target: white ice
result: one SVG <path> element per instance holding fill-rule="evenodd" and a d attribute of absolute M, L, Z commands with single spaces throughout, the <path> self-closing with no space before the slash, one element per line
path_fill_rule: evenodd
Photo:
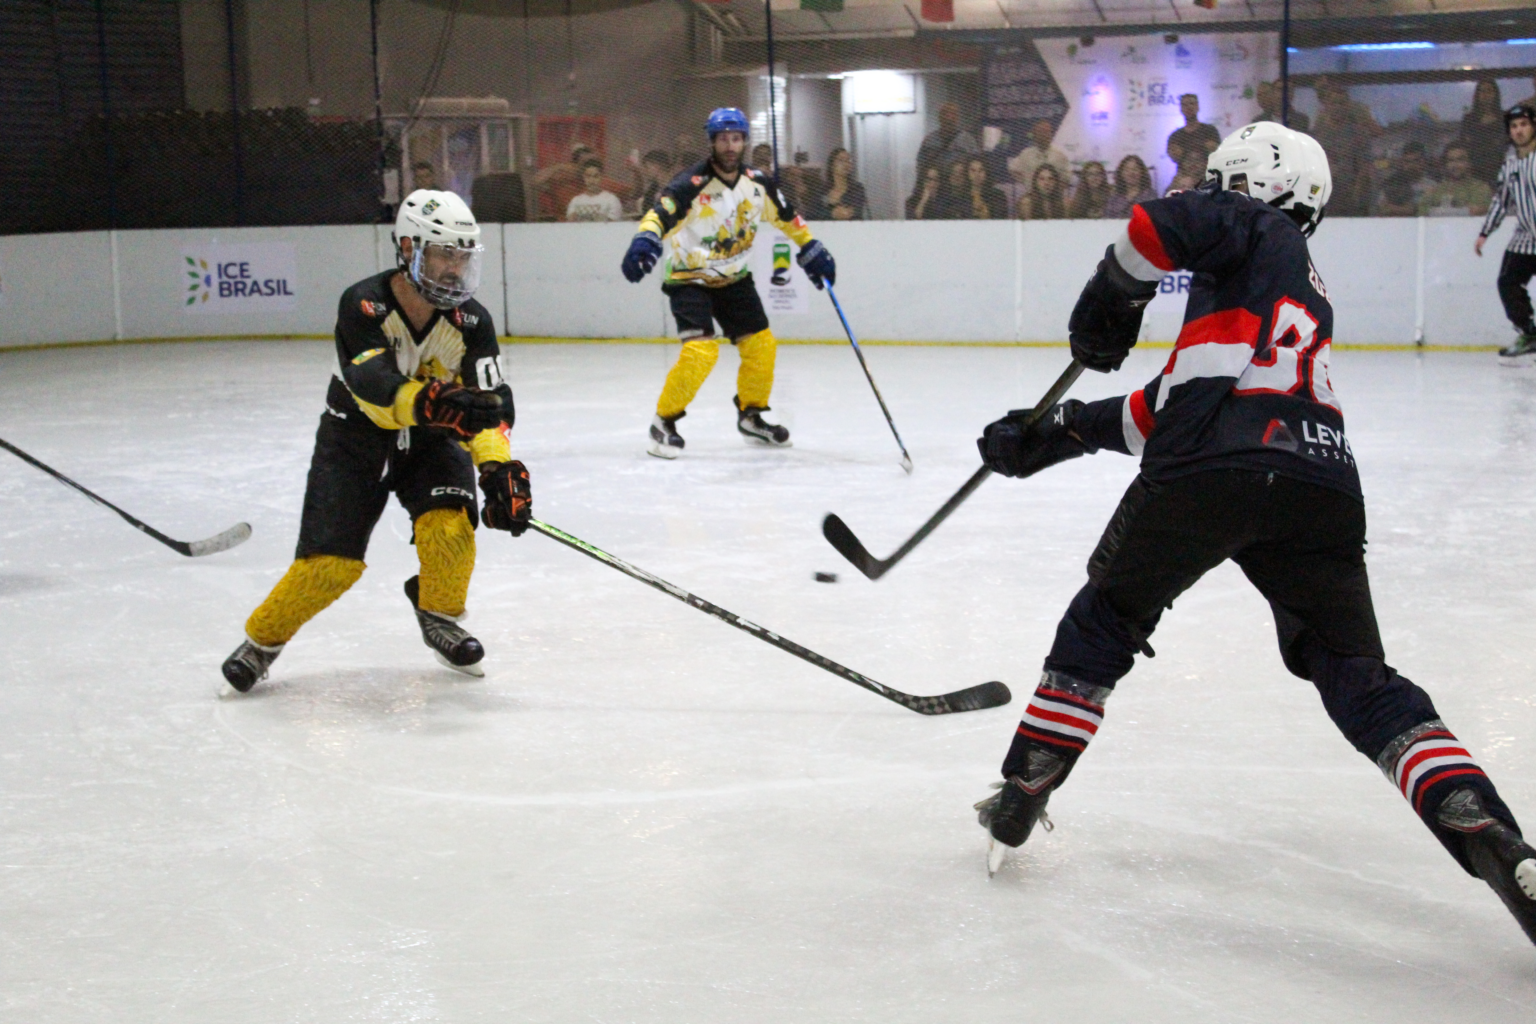
<path fill-rule="evenodd" d="M 1026 482 L 993 479 L 902 565 L 876 584 L 859 577 L 819 537 L 821 515 L 837 510 L 878 555 L 892 550 L 972 471 L 979 427 L 1036 399 L 1067 361 L 1064 349 L 869 348 L 869 360 L 917 462 L 910 479 L 849 350 L 784 347 L 773 409 L 795 431 L 792 451 L 747 449 L 730 420 L 736 358 L 728 351 L 681 427 L 689 448 L 676 463 L 646 456 L 644 434 L 672 346 L 516 346 L 506 358 L 518 401 L 516 452 L 530 466 L 538 516 L 884 683 L 921 694 L 1002 678 L 1016 695 L 1011 707 L 935 719 L 912 714 L 542 537 L 482 533 L 469 620 L 489 651 L 484 681 L 449 673 L 430 658 L 399 588 L 415 566 L 405 515 L 393 504 L 377 529 L 362 582 L 304 629 L 255 692 L 235 695 L 218 674 L 249 613 L 290 562 L 312 437 L 334 353 L 328 344 L 271 341 L 0 354 L 0 435 L 183 540 L 251 521 L 251 542 L 208 559 L 184 560 L 45 476 L 0 451 L 0 1020 L 23 1022 L 1018 1022 L 1528 1022 L 1536 1017 L 1536 952 L 1488 889 L 1455 866 L 1381 775 L 1337 734 L 1310 685 L 1282 669 L 1265 604 L 1228 565 L 1181 598 L 1109 705 L 1105 728 L 1051 808 L 1055 832 L 1037 835 L 990 880 L 971 803 L 985 796 L 1089 552 L 1136 466 L 1114 453 L 1080 460 Z M 1500 369 L 1491 354 L 1347 353 L 1334 368 L 1371 511 L 1370 571 L 1390 662 L 1423 686 L 1527 822 L 1536 823 L 1536 543 L 1536 372 Z M 1149 380 L 1165 354 L 1141 352 L 1116 377 L 1085 377 L 1076 394 L 1106 397 Z"/>

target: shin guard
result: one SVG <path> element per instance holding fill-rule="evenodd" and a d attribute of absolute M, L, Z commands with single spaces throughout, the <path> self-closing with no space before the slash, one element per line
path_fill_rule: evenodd
<path fill-rule="evenodd" d="M 429 510 L 417 518 L 414 525 L 415 539 L 420 566 L 419 587 L 419 608 L 424 611 L 454 618 L 464 614 L 469 583 L 474 568 L 476 552 L 475 532 L 464 509 L 455 507 Z"/>
<path fill-rule="evenodd" d="M 668 374 L 655 412 L 665 420 L 674 420 L 683 413 L 715 366 L 719 353 L 718 342 L 712 338 L 697 338 L 684 341 L 678 359 Z"/>
<path fill-rule="evenodd" d="M 263 647 L 280 646 L 290 640 L 303 624 L 330 604 L 354 584 L 364 571 L 366 565 L 359 560 L 327 555 L 318 555 L 296 560 L 264 601 L 252 614 L 246 624 L 246 633 L 250 640 Z"/>
<path fill-rule="evenodd" d="M 741 360 L 738 376 L 737 395 L 740 408 L 767 409 L 773 385 L 776 359 L 776 340 L 771 330 L 766 329 L 738 339 L 737 345 Z"/>

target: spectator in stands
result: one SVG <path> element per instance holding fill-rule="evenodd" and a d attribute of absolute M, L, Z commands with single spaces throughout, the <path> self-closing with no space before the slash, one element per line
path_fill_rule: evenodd
<path fill-rule="evenodd" d="M 1536 91 L 1532 95 L 1520 101 L 1518 105 L 1530 107 L 1536 110 Z M 1533 87 L 1536 87 L 1536 74 L 1533 74 L 1532 79 Z"/>
<path fill-rule="evenodd" d="M 1467 146 L 1460 142 L 1452 142 L 1443 153 L 1443 179 L 1426 190 L 1420 198 L 1419 213 L 1424 216 L 1485 216 L 1492 198 L 1492 189 L 1488 184 L 1473 177 L 1471 161 Z"/>
<path fill-rule="evenodd" d="M 642 216 L 654 206 L 662 189 L 669 183 L 674 174 L 670 156 L 665 150 L 653 149 L 642 157 L 640 168 L 644 184 L 639 201 L 637 213 Z"/>
<path fill-rule="evenodd" d="M 1176 173 L 1164 194 L 1165 196 L 1197 187 L 1203 179 L 1184 169 L 1180 169 Z"/>
<path fill-rule="evenodd" d="M 1221 137 L 1214 125 L 1198 121 L 1199 101 L 1195 94 L 1189 93 L 1180 96 L 1180 110 L 1185 119 L 1185 124 L 1171 133 L 1167 140 L 1166 151 L 1177 167 L 1180 174 L 1194 179 L 1197 183 L 1205 178 L 1207 156 L 1220 145 Z"/>
<path fill-rule="evenodd" d="M 532 181 L 538 190 L 540 218 L 546 220 L 562 219 L 571 199 L 584 190 L 583 165 L 590 160 L 597 159 L 596 153 L 585 143 L 575 143 L 572 148 L 570 160 L 550 165 L 537 171 Z"/>
<path fill-rule="evenodd" d="M 1042 119 L 1035 122 L 1031 129 L 1031 143 L 1007 162 L 1007 168 L 1014 181 L 1023 187 L 1032 189 L 1037 169 L 1044 165 L 1052 166 L 1056 172 L 1058 181 L 1065 182 L 1070 177 L 1070 164 L 1066 154 L 1051 145 L 1056 129 L 1049 120 Z"/>
<path fill-rule="evenodd" d="M 1328 207 L 1330 216 L 1366 216 L 1372 192 L 1371 143 L 1384 131 L 1365 106 L 1351 99 L 1346 89 L 1321 76 L 1314 85 L 1320 106 L 1311 134 L 1323 147 L 1328 158 L 1334 189 Z"/>
<path fill-rule="evenodd" d="M 1509 143 L 1505 129 L 1500 87 L 1494 78 L 1483 78 L 1476 83 L 1471 107 L 1462 120 L 1458 141 L 1466 146 L 1471 160 L 1473 177 L 1492 185 L 1502 166 Z"/>
<path fill-rule="evenodd" d="M 939 127 L 924 138 L 917 155 L 917 170 L 920 181 L 927 167 L 944 167 L 956 158 L 979 153 L 980 148 L 974 135 L 961 129 L 961 112 L 959 106 L 951 101 L 940 105 L 938 113 Z"/>
<path fill-rule="evenodd" d="M 1294 107 L 1294 95 L 1287 122 L 1282 120 L 1282 106 L 1283 88 L 1280 80 L 1272 82 L 1260 82 L 1257 87 L 1256 98 L 1260 108 L 1253 121 L 1269 121 L 1285 124 L 1292 129 L 1303 132 L 1310 132 L 1310 120 L 1305 113 Z"/>
<path fill-rule="evenodd" d="M 804 149 L 796 151 L 791 165 L 781 166 L 779 184 L 789 202 L 799 211 L 805 210 L 814 203 L 821 190 L 818 176 L 808 168 L 809 155 Z"/>
<path fill-rule="evenodd" d="M 867 217 L 867 199 L 865 187 L 854 178 L 853 160 L 849 151 L 841 147 L 832 149 L 826 160 L 827 181 L 825 190 L 815 197 L 807 215 L 812 220 L 861 220 Z"/>
<path fill-rule="evenodd" d="M 1078 173 L 1078 184 L 1072 195 L 1067 216 L 1073 219 L 1097 219 L 1105 216 L 1105 208 L 1111 194 L 1104 165 L 1098 161 L 1090 161 L 1083 164 Z"/>
<path fill-rule="evenodd" d="M 943 219 L 943 205 L 941 201 L 941 194 L 944 188 L 942 171 L 936 165 L 926 168 L 905 203 L 906 220 Z"/>
<path fill-rule="evenodd" d="M 428 189 L 435 190 L 439 188 L 433 166 L 429 161 L 419 160 L 412 164 L 412 190 L 419 189 Z"/>
<path fill-rule="evenodd" d="M 753 147 L 750 163 L 752 167 L 766 174 L 771 175 L 775 174 L 773 151 L 770 145 L 766 143 L 759 143 Z"/>
<path fill-rule="evenodd" d="M 621 220 L 624 216 L 621 202 L 616 195 L 604 188 L 603 164 L 595 158 L 590 158 L 582 165 L 583 191 L 570 199 L 565 214 L 566 222 L 608 222 Z"/>
<path fill-rule="evenodd" d="M 1375 204 L 1375 214 L 1379 216 L 1406 217 L 1418 215 L 1421 197 L 1434 183 L 1428 172 L 1428 163 L 1423 144 L 1413 139 L 1404 145 L 1395 169 L 1385 176 Z"/>
<path fill-rule="evenodd" d="M 1008 218 L 1008 205 L 1006 197 L 990 182 L 986 161 L 978 155 L 964 161 L 965 175 L 964 190 L 959 197 L 959 201 L 953 205 L 952 216 L 956 219 L 977 219 L 984 220 Z"/>
<path fill-rule="evenodd" d="M 1139 156 L 1131 154 L 1123 157 L 1116 169 L 1112 193 L 1106 201 L 1104 212 L 1105 218 L 1128 219 L 1134 204 L 1157 198 L 1147 166 Z"/>
<path fill-rule="evenodd" d="M 1031 189 L 1019 201 L 1017 211 L 1019 219 L 1029 220 L 1062 219 L 1066 216 L 1063 178 L 1052 163 L 1045 163 L 1038 166 L 1031 181 Z"/>

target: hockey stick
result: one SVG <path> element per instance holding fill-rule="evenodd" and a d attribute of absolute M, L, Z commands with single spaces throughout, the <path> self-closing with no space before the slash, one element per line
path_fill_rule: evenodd
<path fill-rule="evenodd" d="M 871 375 L 861 349 L 853 333 L 830 281 L 827 281 L 827 291 L 849 340 L 880 407 L 902 453 L 901 467 L 909 474 L 913 471 L 913 463 L 897 430 L 892 417 L 880 392 Z"/>
<path fill-rule="evenodd" d="M 83 494 L 95 502 L 112 510 L 132 526 L 181 554 L 190 557 L 197 557 L 227 550 L 241 544 L 251 536 L 252 531 L 249 524 L 241 523 L 215 536 L 206 539 L 189 542 L 179 541 L 167 536 L 6 441 L 0 438 L 0 446 L 23 460 Z"/>
<path fill-rule="evenodd" d="M 543 534 L 596 560 L 829 672 L 874 692 L 904 707 L 925 715 L 937 715 L 985 709 L 1004 705 L 1010 702 L 1011 694 L 1005 683 L 993 681 L 938 696 L 914 696 L 888 687 L 772 632 L 767 629 L 665 581 L 555 527 L 532 518 L 528 525 Z"/>
<path fill-rule="evenodd" d="M 823 520 L 823 535 L 837 551 L 871 580 L 877 580 L 905 557 L 965 501 L 993 472 L 983 464 L 965 483 L 922 527 L 887 559 L 874 558 L 837 514 L 828 514 Z M 1066 393 L 1085 367 L 1074 359 L 1025 419 L 1025 427 L 1032 426 Z"/>

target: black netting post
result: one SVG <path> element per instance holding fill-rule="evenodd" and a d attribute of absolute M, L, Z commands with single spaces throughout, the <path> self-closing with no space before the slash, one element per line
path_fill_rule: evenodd
<path fill-rule="evenodd" d="M 114 134 L 104 4 L 104 0 L 96 0 L 95 5 L 99 68 L 99 80 L 101 95 L 103 124 L 105 129 L 105 149 L 108 228 L 114 230 L 117 226 L 117 201 L 116 186 L 117 172 L 114 149 Z"/>
<path fill-rule="evenodd" d="M 768 75 L 768 111 L 773 168 L 775 180 L 780 173 L 776 126 L 775 61 L 772 0 L 764 0 L 766 16 L 766 32 Z"/>
<path fill-rule="evenodd" d="M 1284 0 L 1283 7 L 1280 40 L 1281 117 L 1283 125 L 1288 126 L 1290 109 L 1289 52 L 1291 18 L 1290 13 L 1290 0 Z"/>
<path fill-rule="evenodd" d="M 234 0 L 225 0 L 227 39 L 227 59 L 228 63 L 234 182 L 235 188 L 235 220 L 237 225 L 243 225 L 246 219 L 245 214 L 243 143 L 241 129 L 239 83 L 237 61 L 236 22 Z"/>
<path fill-rule="evenodd" d="M 386 140 L 382 109 L 382 87 L 379 55 L 378 12 L 378 0 L 370 0 L 370 25 L 377 156 L 377 172 L 380 195 L 383 195 L 383 186 L 386 167 Z M 388 220 L 385 204 L 381 203 L 378 215 L 382 223 Z M 403 178 L 399 186 L 403 191 L 404 183 Z"/>

